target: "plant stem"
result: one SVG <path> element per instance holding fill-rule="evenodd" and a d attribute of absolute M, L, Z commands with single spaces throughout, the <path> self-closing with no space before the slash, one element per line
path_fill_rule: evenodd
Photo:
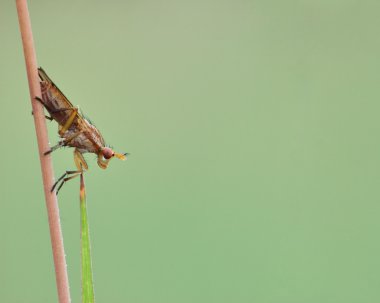
<path fill-rule="evenodd" d="M 88 220 L 86 202 L 86 196 L 84 179 L 83 172 L 80 176 L 80 217 L 81 225 L 80 223 L 81 233 L 81 259 L 82 291 L 82 303 L 94 303 L 94 291 L 93 282 L 92 267 L 91 252 Z"/>
<path fill-rule="evenodd" d="M 51 241 L 55 270 L 59 303 L 67 303 L 71 302 L 69 290 L 69 286 L 64 249 L 57 199 L 55 192 L 50 192 L 54 182 L 54 175 L 51 157 L 50 155 L 45 156 L 44 152 L 50 149 L 45 119 L 42 105 L 34 100 L 35 97 L 41 97 L 41 93 L 37 69 L 37 63 L 29 14 L 26 0 L 16 0 L 16 4 L 22 41 L 25 59 L 30 95 L 34 116 L 34 120 L 41 166 L 44 190 L 48 217 Z"/>

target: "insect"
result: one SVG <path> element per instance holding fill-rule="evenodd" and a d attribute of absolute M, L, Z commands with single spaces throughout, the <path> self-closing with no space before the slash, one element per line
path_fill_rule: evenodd
<path fill-rule="evenodd" d="M 44 116 L 50 120 L 55 120 L 58 124 L 58 133 L 61 139 L 58 143 L 49 150 L 44 153 L 46 155 L 62 147 L 74 147 L 74 160 L 77 170 L 67 171 L 56 181 L 51 190 L 52 192 L 56 188 L 58 193 L 64 183 L 78 176 L 88 170 L 88 166 L 83 156 L 84 153 L 93 153 L 97 155 L 97 163 L 100 168 L 106 169 L 110 160 L 114 157 L 122 160 L 126 160 L 127 153 L 122 154 L 115 152 L 109 147 L 107 147 L 101 134 L 97 128 L 86 118 L 80 113 L 78 108 L 71 103 L 48 76 L 42 68 L 38 68 L 38 72 L 40 79 L 40 83 L 42 95 L 42 99 L 37 97 L 35 99 L 43 104 L 50 116 Z"/>

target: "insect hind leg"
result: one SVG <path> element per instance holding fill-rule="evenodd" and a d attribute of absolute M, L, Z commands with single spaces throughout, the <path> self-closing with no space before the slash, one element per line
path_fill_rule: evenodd
<path fill-rule="evenodd" d="M 45 115 L 45 118 L 48 120 L 52 121 L 54 119 L 50 116 Z M 32 110 L 31 114 L 34 115 L 34 113 Z"/>
<path fill-rule="evenodd" d="M 78 108 L 72 107 L 73 108 L 61 109 L 64 110 L 72 110 L 72 112 L 67 120 L 64 125 L 63 124 L 59 130 L 59 133 L 61 136 L 69 129 L 72 124 L 78 113 Z"/>
<path fill-rule="evenodd" d="M 39 102 L 45 107 L 47 106 L 43 103 L 43 100 L 39 97 L 35 96 L 37 97 L 34 97 L 35 100 Z M 45 115 L 45 118 L 51 121 L 54 119 L 50 116 Z M 34 115 L 34 113 L 32 110 L 31 114 Z"/>

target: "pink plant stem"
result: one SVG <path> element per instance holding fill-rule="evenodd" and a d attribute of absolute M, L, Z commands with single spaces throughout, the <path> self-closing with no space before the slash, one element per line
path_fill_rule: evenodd
<path fill-rule="evenodd" d="M 31 100 L 34 116 L 35 127 L 41 166 L 45 197 L 49 224 L 53 256 L 55 266 L 56 280 L 59 303 L 67 303 L 71 302 L 69 290 L 69 286 L 64 249 L 57 199 L 55 192 L 50 192 L 54 182 L 54 175 L 51 157 L 50 155 L 45 156 L 44 152 L 50 149 L 48 136 L 44 114 L 42 105 L 34 100 L 35 97 L 41 97 L 41 93 L 37 69 L 37 63 L 29 14 L 26 0 L 16 0 L 17 11 L 24 53 Z"/>

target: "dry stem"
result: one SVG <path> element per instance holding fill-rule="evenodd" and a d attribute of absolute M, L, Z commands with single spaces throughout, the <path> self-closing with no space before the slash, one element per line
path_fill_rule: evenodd
<path fill-rule="evenodd" d="M 41 166 L 45 197 L 47 210 L 54 261 L 59 302 L 62 303 L 67 303 L 71 302 L 70 297 L 68 279 L 62 234 L 60 223 L 59 211 L 56 194 L 50 191 L 54 182 L 54 175 L 51 157 L 50 155 L 46 156 L 42 153 L 50 149 L 45 119 L 42 106 L 39 102 L 35 102 L 34 97 L 41 97 L 41 93 L 38 76 L 37 67 L 37 63 L 29 14 L 26 0 L 16 0 L 17 11 L 24 52 L 31 101 L 34 114 L 34 119 Z"/>

